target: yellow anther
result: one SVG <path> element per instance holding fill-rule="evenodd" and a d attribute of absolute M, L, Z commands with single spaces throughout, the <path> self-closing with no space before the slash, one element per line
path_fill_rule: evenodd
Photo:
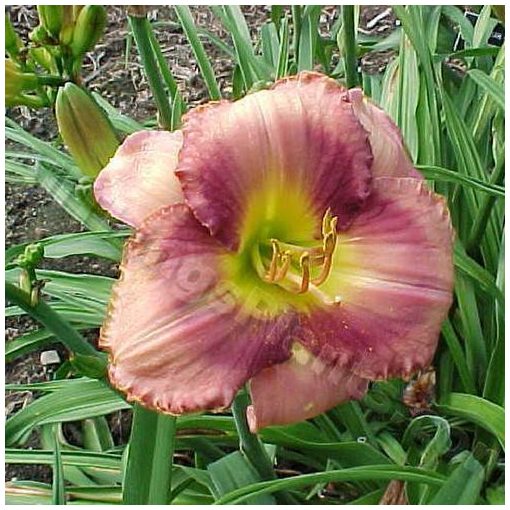
<path fill-rule="evenodd" d="M 323 217 L 322 224 L 322 235 L 324 236 L 328 234 L 330 230 L 331 226 L 332 215 L 331 212 L 331 208 L 328 208 L 325 213 Z"/>
<path fill-rule="evenodd" d="M 300 265 L 302 272 L 302 279 L 300 288 L 299 293 L 304 293 L 308 291 L 310 282 L 310 257 L 308 252 L 306 252 L 301 255 L 300 260 Z"/>
<path fill-rule="evenodd" d="M 336 217 L 332 217 L 329 224 L 330 229 L 328 233 L 330 232 L 335 234 L 336 237 L 337 232 L 337 228 L 338 218 Z"/>

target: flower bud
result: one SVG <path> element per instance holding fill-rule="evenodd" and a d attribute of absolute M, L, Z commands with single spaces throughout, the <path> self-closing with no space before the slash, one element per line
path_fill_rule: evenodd
<path fill-rule="evenodd" d="M 84 7 L 84 5 L 74 5 L 72 6 L 73 10 L 73 20 L 76 21 L 76 18 L 77 20 L 79 14 Z"/>
<path fill-rule="evenodd" d="M 65 7 L 64 5 L 63 21 L 59 36 L 59 40 L 62 45 L 66 46 L 70 46 L 74 33 L 75 20 L 74 11 L 74 6 L 66 5 Z"/>
<path fill-rule="evenodd" d="M 87 5 L 80 11 L 76 20 L 71 48 L 73 56 L 77 57 L 92 49 L 102 35 L 106 26 L 107 18 L 106 10 L 102 6 L 96 5 Z"/>
<path fill-rule="evenodd" d="M 95 177 L 114 154 L 119 145 L 119 142 L 112 126 L 104 112 L 87 92 L 73 83 L 68 83 L 63 87 L 59 89 L 55 105 L 58 127 L 63 140 L 78 166 L 85 175 Z"/>
<path fill-rule="evenodd" d="M 18 54 L 20 49 L 23 45 L 12 24 L 6 13 L 5 20 L 5 50 L 7 54 L 11 57 L 16 57 Z"/>
<path fill-rule="evenodd" d="M 34 47 L 29 50 L 30 55 L 35 62 L 48 71 L 53 72 L 55 66 L 52 54 L 47 48 L 43 47 Z"/>
<path fill-rule="evenodd" d="M 61 30 L 64 18 L 64 6 L 52 5 L 38 5 L 37 8 L 41 25 L 46 29 L 50 36 L 56 39 L 59 37 L 60 30 Z"/>
<path fill-rule="evenodd" d="M 10 59 L 5 59 L 5 96 L 6 106 L 14 106 L 18 104 L 24 104 L 19 100 L 21 95 L 24 91 L 36 89 L 39 84 L 37 76 L 32 73 L 24 73 L 22 69 L 15 62 Z"/>
<path fill-rule="evenodd" d="M 33 243 L 26 246 L 23 254 L 19 256 L 16 260 L 17 265 L 24 268 L 35 268 L 42 260 L 44 256 L 44 246 L 39 243 Z"/>

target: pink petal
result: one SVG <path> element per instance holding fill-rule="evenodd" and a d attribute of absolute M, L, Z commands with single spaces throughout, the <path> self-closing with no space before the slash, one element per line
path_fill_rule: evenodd
<path fill-rule="evenodd" d="M 252 405 L 247 408 L 247 416 L 250 429 L 254 433 L 264 427 L 271 425 L 283 425 L 305 420 L 318 415 L 346 400 L 362 398 L 367 388 L 367 381 L 358 377 L 341 367 L 328 366 L 298 344 L 293 347 L 293 356 L 288 361 L 263 370 L 250 381 L 250 390 L 252 398 Z"/>
<path fill-rule="evenodd" d="M 300 340 L 320 358 L 348 367 L 359 376 L 374 379 L 407 375 L 430 364 L 437 345 L 440 328 L 451 304 L 453 283 L 452 232 L 449 216 L 444 199 L 429 190 L 424 181 L 410 178 L 379 178 L 374 181 L 374 190 L 362 214 L 356 218 L 348 232 L 339 236 L 332 274 L 321 289 L 324 303 L 307 317 L 303 317 Z"/>
<path fill-rule="evenodd" d="M 285 361 L 290 355 L 289 346 L 297 318 L 289 314 L 271 318 L 251 316 L 243 307 L 223 278 L 224 258 L 228 255 L 220 244 L 195 219 L 186 205 L 163 207 L 144 222 L 126 248 L 122 265 L 122 276 L 115 285 L 106 320 L 101 332 L 100 345 L 110 351 L 109 375 L 113 385 L 127 393 L 128 399 L 139 401 L 145 406 L 174 414 L 224 408 L 229 405 L 238 389 L 257 372 L 272 364 Z"/>
<path fill-rule="evenodd" d="M 317 73 L 303 72 L 296 76 L 279 81 L 271 89 L 253 93 L 234 103 L 224 101 L 197 108 L 186 116 L 183 128 L 184 138 L 177 174 L 181 181 L 186 200 L 201 223 L 208 227 L 214 236 L 231 248 L 238 248 L 240 228 L 246 214 L 246 207 L 254 195 L 269 187 L 271 195 L 266 201 L 280 206 L 290 201 L 289 188 L 301 189 L 319 222 L 329 206 L 338 217 L 342 227 L 348 225 L 368 196 L 371 177 L 370 168 L 372 159 L 366 133 L 354 114 L 348 93 L 333 80 Z"/>
<path fill-rule="evenodd" d="M 182 144 L 182 134 L 179 130 L 174 132 L 158 131 L 140 131 L 127 137 L 107 166 L 101 172 L 94 183 L 94 191 L 96 199 L 101 206 L 115 217 L 132 226 L 138 226 L 149 215 L 163 206 L 181 202 L 183 198 L 179 182 L 174 173 L 177 162 L 178 154 Z"/>
<path fill-rule="evenodd" d="M 363 95 L 361 89 L 351 89 L 348 94 L 356 115 L 363 126 L 368 132 L 374 160 L 373 159 L 372 172 L 374 177 L 381 177 L 385 176 L 422 178 L 421 174 L 416 170 L 406 149 L 399 129 L 388 115 Z"/>

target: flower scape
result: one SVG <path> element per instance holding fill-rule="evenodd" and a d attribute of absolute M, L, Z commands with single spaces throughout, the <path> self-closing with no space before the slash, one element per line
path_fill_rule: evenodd
<path fill-rule="evenodd" d="M 367 100 L 359 89 L 348 90 L 323 74 L 304 72 L 233 102 L 223 100 L 197 107 L 184 117 L 181 131 L 142 131 L 129 136 L 99 175 L 94 186 L 96 199 L 111 215 L 136 228 L 125 248 L 119 281 L 115 284 L 99 344 L 110 353 L 109 377 L 113 385 L 144 406 L 174 415 L 227 409 L 240 388 L 248 382 L 252 403 L 246 414 L 252 433 L 266 426 L 292 423 L 316 416 L 346 400 L 362 398 L 370 381 L 410 375 L 430 365 L 452 298 L 453 276 L 452 247 L 453 233 L 445 200 L 430 190 L 408 156 L 397 127 L 383 111 Z"/>

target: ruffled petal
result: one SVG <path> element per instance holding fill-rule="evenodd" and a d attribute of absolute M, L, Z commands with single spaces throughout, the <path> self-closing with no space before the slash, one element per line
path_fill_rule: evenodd
<path fill-rule="evenodd" d="M 364 96 L 360 89 L 351 89 L 348 94 L 356 115 L 363 126 L 368 131 L 373 157 L 372 172 L 374 177 L 412 177 L 421 179 L 422 175 L 415 169 L 405 146 L 400 131 L 391 118 L 381 109 Z"/>
<path fill-rule="evenodd" d="M 223 248 L 194 217 L 187 206 L 181 204 L 162 208 L 144 222 L 126 248 L 122 265 L 122 274 L 114 289 L 106 320 L 101 332 L 100 345 L 110 352 L 109 376 L 113 385 L 127 394 L 128 399 L 138 401 L 148 407 L 173 414 L 222 409 L 230 404 L 237 390 L 250 378 L 263 368 L 286 360 L 290 356 L 289 345 L 297 320 L 291 313 L 269 317 L 248 314 L 223 278 L 223 258 L 228 255 Z"/>
<path fill-rule="evenodd" d="M 264 427 L 272 425 L 283 425 L 302 421 L 320 414 L 347 400 L 361 398 L 367 390 L 368 382 L 341 367 L 328 366 L 298 344 L 293 346 L 293 355 L 288 361 L 263 370 L 250 381 L 250 391 L 252 399 L 252 405 L 247 408 L 247 416 L 250 429 L 254 433 Z"/>
<path fill-rule="evenodd" d="M 374 181 L 374 190 L 362 214 L 356 218 L 348 232 L 340 234 L 331 276 L 321 289 L 324 304 L 302 318 L 300 339 L 313 353 L 321 358 L 348 368 L 361 377 L 376 379 L 397 376 L 405 377 L 429 364 L 436 348 L 441 325 L 446 316 L 452 300 L 453 275 L 451 223 L 444 199 L 429 190 L 424 181 L 410 178 L 379 178 Z"/>
<path fill-rule="evenodd" d="M 163 206 L 178 203 L 183 201 L 180 184 L 174 173 L 179 151 L 182 145 L 182 132 L 150 131 L 140 131 L 127 137 L 107 166 L 101 172 L 94 183 L 94 194 L 99 204 L 113 216 L 132 226 L 138 226 L 149 215 Z"/>
<path fill-rule="evenodd" d="M 281 215 L 297 200 L 307 203 L 303 210 L 310 209 L 319 222 L 329 206 L 338 217 L 340 226 L 345 228 L 360 209 L 369 193 L 371 177 L 370 169 L 372 158 L 366 132 L 354 115 L 348 93 L 333 80 L 317 73 L 303 72 L 296 76 L 279 81 L 270 89 L 250 94 L 238 101 L 232 103 L 225 101 L 196 108 L 186 116 L 183 127 L 184 139 L 177 172 L 186 200 L 201 223 L 208 227 L 213 235 L 230 248 L 237 248 L 241 231 L 253 197 L 258 195 L 259 201 L 267 207 L 260 215 L 270 217 Z"/>

